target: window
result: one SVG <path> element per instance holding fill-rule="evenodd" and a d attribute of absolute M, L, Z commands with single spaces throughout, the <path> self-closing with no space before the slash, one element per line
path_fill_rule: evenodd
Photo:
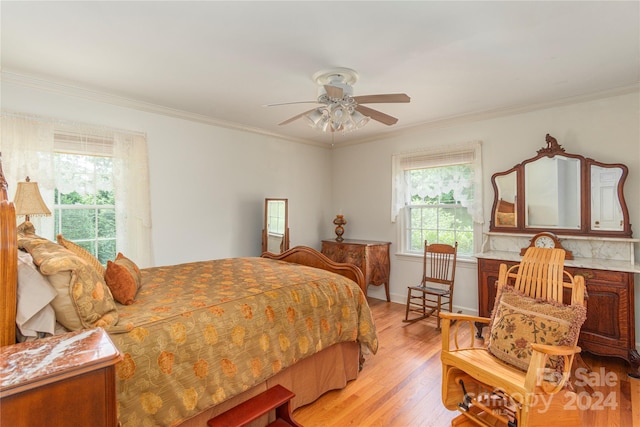
<path fill-rule="evenodd" d="M 393 155 L 394 181 L 394 204 L 392 208 L 392 219 L 399 218 L 399 232 L 400 252 L 407 254 L 422 254 L 424 242 L 453 244 L 458 241 L 458 251 L 461 256 L 471 255 L 478 250 L 475 236 L 479 234 L 482 215 L 480 143 L 475 143 L 455 147 Z"/>
<path fill-rule="evenodd" d="M 54 192 L 54 234 L 64 234 L 66 239 L 76 242 L 98 258 L 103 265 L 116 258 L 116 235 L 115 202 L 113 183 L 113 162 L 111 157 L 54 152 L 54 169 L 58 184 Z"/>
<path fill-rule="evenodd" d="M 18 182 L 27 176 L 38 182 L 44 201 L 53 212 L 52 216 L 38 218 L 37 230 L 41 236 L 54 239 L 58 233 L 81 245 L 94 254 L 104 263 L 121 252 L 142 267 L 153 266 L 153 254 L 151 242 L 151 227 L 148 160 L 146 135 L 136 132 L 126 131 L 3 110 L 0 145 L 5 163 L 5 175 L 10 182 Z"/>

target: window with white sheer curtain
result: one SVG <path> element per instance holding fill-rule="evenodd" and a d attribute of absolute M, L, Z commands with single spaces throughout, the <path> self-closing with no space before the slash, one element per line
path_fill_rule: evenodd
<path fill-rule="evenodd" d="M 471 255 L 478 250 L 483 220 L 481 142 L 474 142 L 465 144 L 392 155 L 393 190 L 391 215 L 393 223 L 398 221 L 400 253 L 411 254 L 422 254 L 424 241 L 452 244 L 457 241 L 459 245 L 458 251 L 461 256 Z"/>
<path fill-rule="evenodd" d="M 13 198 L 16 183 L 23 180 L 28 176 L 38 183 L 44 200 L 55 213 L 52 217 L 40 219 L 37 228 L 38 234 L 55 240 L 55 234 L 71 228 L 65 228 L 79 218 L 89 216 L 95 225 L 94 234 L 87 232 L 79 236 L 64 236 L 77 241 L 105 262 L 105 256 L 110 258 L 120 251 L 142 267 L 153 266 L 149 190 L 149 180 L 146 138 L 144 134 L 64 121 L 44 117 L 2 111 L 2 138 L 0 146 L 5 174 L 9 183 L 9 198 Z M 115 236 L 105 236 L 100 222 L 115 221 Z M 62 196 L 71 194 L 75 195 L 80 202 Z M 112 196 L 99 198 L 100 193 Z"/>

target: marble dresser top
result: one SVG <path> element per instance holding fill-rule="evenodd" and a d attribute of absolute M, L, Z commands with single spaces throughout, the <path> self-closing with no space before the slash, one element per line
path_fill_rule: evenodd
<path fill-rule="evenodd" d="M 63 377 L 65 373 L 72 371 L 75 375 L 117 362 L 120 358 L 120 354 L 105 331 L 100 328 L 88 330 L 82 330 L 33 341 L 7 346 L 0 348 L 0 396 L 6 396 L 27 388 L 33 383 L 41 383 L 49 379 Z"/>
<path fill-rule="evenodd" d="M 615 271 L 636 273 L 640 273 L 640 265 L 631 263 L 627 261 L 587 258 L 576 258 L 572 260 L 565 260 L 564 265 L 571 267 L 593 269 Z M 473 255 L 477 258 L 492 259 L 500 260 L 520 262 L 522 258 L 519 253 L 507 251 L 489 251 Z"/>
<path fill-rule="evenodd" d="M 640 239 L 622 238 L 613 238 L 590 236 L 557 236 L 565 249 L 572 251 L 575 259 L 565 260 L 564 265 L 571 267 L 636 273 L 640 273 L 640 264 L 635 262 L 634 246 L 640 243 Z M 473 255 L 477 258 L 492 259 L 520 262 L 521 258 L 520 251 L 528 246 L 533 235 L 510 233 L 489 232 L 485 233 L 482 252 Z"/>

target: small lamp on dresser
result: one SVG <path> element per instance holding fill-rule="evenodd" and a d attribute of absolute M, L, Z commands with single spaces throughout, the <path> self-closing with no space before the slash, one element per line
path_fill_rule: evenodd
<path fill-rule="evenodd" d="M 14 199 L 14 203 L 17 216 L 24 215 L 25 217 L 25 222 L 30 222 L 30 216 L 47 216 L 51 215 L 51 212 L 46 205 L 41 195 L 37 182 L 33 182 L 27 175 L 25 182 L 18 182 L 16 192 Z"/>

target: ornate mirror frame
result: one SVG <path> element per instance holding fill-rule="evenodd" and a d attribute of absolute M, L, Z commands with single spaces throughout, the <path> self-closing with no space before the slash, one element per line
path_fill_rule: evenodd
<path fill-rule="evenodd" d="M 494 173 L 491 180 L 494 191 L 494 200 L 491 213 L 490 232 L 526 233 L 533 234 L 545 231 L 568 235 L 583 235 L 588 234 L 593 236 L 630 238 L 632 234 L 628 210 L 623 191 L 625 181 L 628 174 L 627 166 L 619 163 L 607 164 L 575 154 L 566 153 L 554 137 L 546 134 L 546 146 L 538 150 L 536 156 L 526 160 L 503 172 Z M 537 199 L 533 194 L 527 195 L 527 189 L 531 190 L 532 186 L 527 185 L 526 171 L 540 164 L 549 163 L 546 159 L 565 160 L 567 164 L 577 164 L 573 171 L 566 173 L 570 178 L 562 180 L 575 183 L 575 195 L 571 188 L 565 188 L 565 198 L 561 194 L 556 198 L 560 201 L 569 200 L 567 211 L 575 210 L 571 226 L 550 223 L 528 224 L 532 209 L 528 202 Z M 609 226 L 600 216 L 609 216 Z M 556 205 L 551 207 L 557 211 L 565 209 Z M 603 176 L 604 181 L 596 180 L 595 175 Z M 561 186 L 556 180 L 556 189 L 569 185 Z M 608 196 L 610 204 L 603 204 Z M 551 179 L 548 173 L 543 179 Z M 545 186 L 554 189 L 553 184 Z"/>
<path fill-rule="evenodd" d="M 277 254 L 282 253 L 289 249 L 288 207 L 288 199 L 274 198 L 266 198 L 264 212 L 264 227 L 262 231 L 262 252 L 269 252 Z"/>

